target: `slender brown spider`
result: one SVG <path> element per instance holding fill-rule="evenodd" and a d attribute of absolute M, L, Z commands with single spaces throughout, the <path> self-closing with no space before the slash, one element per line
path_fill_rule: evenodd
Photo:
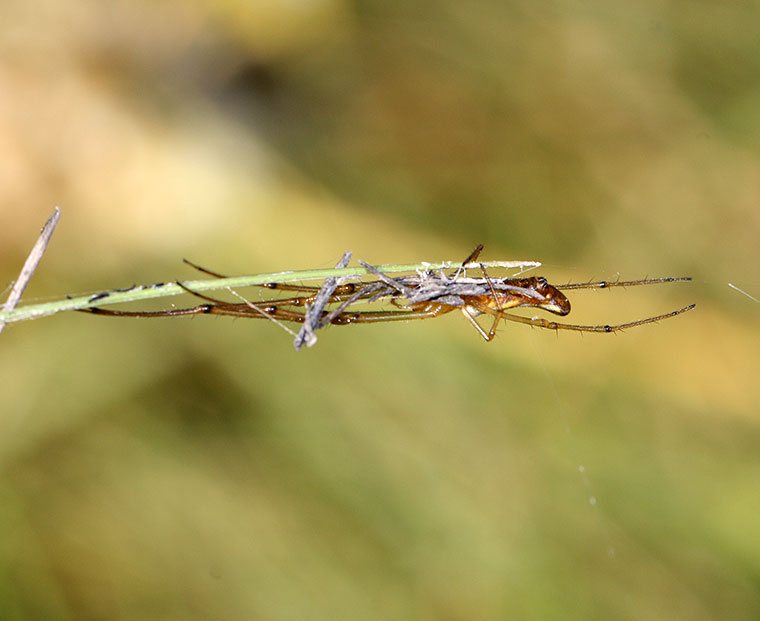
<path fill-rule="evenodd" d="M 337 285 L 326 302 L 338 306 L 332 310 L 323 310 L 317 317 L 315 329 L 327 324 L 342 325 L 434 318 L 459 309 L 485 341 L 492 341 L 501 319 L 552 330 L 610 333 L 655 322 L 676 316 L 694 308 L 694 304 L 663 314 L 616 325 L 581 325 L 560 323 L 539 317 L 527 317 L 508 313 L 511 309 L 523 307 L 537 308 L 562 316 L 569 315 L 572 306 L 562 290 L 620 287 L 691 281 L 689 277 L 672 277 L 626 281 L 601 281 L 553 286 L 543 277 L 507 278 L 491 278 L 481 264 L 482 278 L 461 277 L 462 267 L 454 274 L 446 274 L 442 271 L 392 278 L 372 267 L 362 263 L 378 280 Z M 232 303 L 200 294 L 177 282 L 179 286 L 206 303 L 187 308 L 153 311 L 129 311 L 111 310 L 95 307 L 82 310 L 95 314 L 111 316 L 142 317 L 173 317 L 201 314 L 211 314 L 250 318 L 268 319 L 282 322 L 305 323 L 307 314 L 302 309 L 313 305 L 321 288 L 272 282 L 259 287 L 301 293 L 301 296 L 256 302 Z M 387 299 L 396 309 L 380 311 L 346 310 L 356 302 L 373 302 Z M 474 318 L 482 314 L 493 316 L 493 324 L 487 333 Z M 476 261 L 484 246 L 480 245 L 462 262 L 464 266 Z M 221 278 L 225 277 L 185 260 L 189 265 L 206 274 Z"/>

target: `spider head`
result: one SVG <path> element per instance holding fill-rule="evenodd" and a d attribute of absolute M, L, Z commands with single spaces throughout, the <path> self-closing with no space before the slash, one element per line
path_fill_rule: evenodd
<path fill-rule="evenodd" d="M 541 277 L 525 279 L 530 282 L 529 288 L 535 292 L 538 296 L 527 301 L 523 306 L 532 306 L 540 308 L 558 315 L 564 316 L 570 313 L 571 307 L 570 303 L 567 297 L 556 288 L 549 284 L 545 278 Z"/>
<path fill-rule="evenodd" d="M 512 308 L 523 307 L 539 308 L 561 316 L 567 315 L 570 311 L 570 303 L 566 296 L 556 288 L 549 284 L 544 277 L 532 277 L 521 279 L 504 279 L 501 284 L 508 285 L 508 289 L 496 291 L 484 301 L 477 301 L 471 304 L 473 312 L 480 312 L 505 311 Z M 483 307 L 487 307 L 492 310 L 484 311 Z"/>

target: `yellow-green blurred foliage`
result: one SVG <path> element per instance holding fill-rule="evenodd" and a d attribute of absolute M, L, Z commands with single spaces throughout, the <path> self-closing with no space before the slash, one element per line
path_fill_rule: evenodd
<path fill-rule="evenodd" d="M 549 333 L 509 323 L 488 346 L 455 314 L 433 321 L 326 329 L 315 348 L 295 354 L 289 336 L 267 322 L 204 317 L 191 320 L 106 319 L 73 313 L 8 327 L 0 338 L 0 616 L 4 619 L 760 619 L 760 546 L 759 305 L 726 286 L 729 281 L 758 296 L 760 251 L 760 7 L 757 2 L 458 0 L 111 0 L 4 0 L 0 5 L 0 280 L 10 283 L 54 204 L 63 207 L 62 221 L 24 300 L 189 277 L 183 255 L 227 274 L 330 267 L 346 249 L 375 264 L 463 258 L 480 241 L 487 259 L 541 259 L 553 281 L 692 274 L 695 284 L 573 294 L 575 322 L 618 323 L 698 302 L 695 312 L 614 336 Z"/>

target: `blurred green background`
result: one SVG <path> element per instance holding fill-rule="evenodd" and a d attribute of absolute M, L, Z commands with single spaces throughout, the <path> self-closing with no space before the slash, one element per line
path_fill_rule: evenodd
<path fill-rule="evenodd" d="M 697 310 L 677 319 L 611 336 L 548 332 L 509 323 L 488 345 L 456 314 L 435 321 L 327 328 L 315 348 L 295 354 L 290 337 L 269 323 L 206 317 L 180 320 L 106 319 L 72 313 L 8 327 L 0 337 L 0 607 L 2 619 L 760 619 L 760 340 L 760 306 L 726 286 L 729 281 L 760 298 L 760 5 L 757 1 L 585 2 L 479 1 L 213 0 L 3 0 L 0 6 L 0 283 L 11 283 L 54 204 L 64 213 L 25 301 L 193 276 L 182 256 L 230 275 L 332 266 L 346 249 L 370 263 L 460 260 L 482 241 L 485 259 L 539 259 L 552 282 L 691 274 L 694 284 L 573 293 L 573 322 L 620 323 L 697 302 Z"/>

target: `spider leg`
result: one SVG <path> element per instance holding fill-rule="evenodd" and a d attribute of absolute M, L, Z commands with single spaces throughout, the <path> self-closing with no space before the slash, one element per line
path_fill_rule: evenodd
<path fill-rule="evenodd" d="M 555 285 L 555 288 L 560 290 L 583 289 L 595 289 L 645 285 L 666 283 L 679 282 L 687 282 L 693 279 L 690 277 L 667 277 L 663 278 L 645 279 L 630 281 L 595 281 L 584 283 L 572 283 L 564 285 Z"/>
<path fill-rule="evenodd" d="M 460 274 L 465 273 L 466 267 L 467 265 L 476 261 L 478 257 L 484 248 L 483 244 L 478 244 L 478 246 L 473 250 L 456 270 L 452 274 L 448 275 L 456 280 L 460 275 Z"/>
<path fill-rule="evenodd" d="M 256 305 L 296 306 L 301 307 L 312 304 L 315 300 L 318 289 L 314 289 L 314 295 L 289 298 L 282 298 L 257 302 Z M 212 303 L 224 306 L 237 305 L 223 300 L 210 297 L 197 292 L 180 282 L 175 283 L 189 294 Z M 335 303 L 343 301 L 347 299 L 352 295 L 348 292 L 334 294 L 327 303 Z M 368 291 L 367 296 L 371 295 L 375 290 Z M 291 290 L 303 290 L 303 288 L 294 288 Z M 356 297 L 360 299 L 365 296 L 360 295 Z M 305 289 L 311 292 L 313 289 Z"/>
<path fill-rule="evenodd" d="M 480 254 L 484 247 L 483 244 L 479 244 L 473 251 L 462 263 L 463 267 L 470 263 L 475 262 Z"/>
<path fill-rule="evenodd" d="M 253 307 L 247 304 L 205 304 L 190 308 L 155 311 L 132 311 L 114 310 L 95 307 L 84 309 L 77 309 L 78 311 L 107 316 L 136 317 L 154 318 L 159 317 L 172 317 L 203 314 L 221 315 L 248 318 L 273 319 L 298 323 L 303 323 L 305 315 L 297 311 L 279 308 L 270 303 L 262 306 Z"/>
<path fill-rule="evenodd" d="M 225 305 L 229 305 L 229 302 L 224 301 L 219 299 L 210 297 L 197 292 L 184 285 L 182 282 L 177 281 L 176 284 L 185 291 L 190 294 L 201 299 L 205 300 L 214 304 Z"/>
<path fill-rule="evenodd" d="M 467 306 L 461 307 L 461 312 L 468 320 L 480 335 L 486 342 L 490 342 L 494 338 L 496 325 L 497 321 L 503 316 L 503 312 L 497 317 L 495 317 L 494 324 L 489 333 L 486 333 L 484 329 L 479 325 L 474 317 L 469 311 Z"/>
<path fill-rule="evenodd" d="M 354 312 L 343 312 L 331 319 L 330 323 L 338 325 L 345 325 L 351 323 L 370 323 L 434 318 L 452 311 L 457 307 L 443 304 L 425 303 L 424 305 L 409 311 L 376 311 Z"/>
<path fill-rule="evenodd" d="M 305 322 L 305 313 L 294 310 L 282 308 L 272 301 L 254 306 L 246 303 L 238 304 L 205 304 L 190 308 L 155 311 L 129 311 L 113 310 L 96 307 L 80 310 L 80 312 L 110 316 L 141 317 L 169 317 L 202 314 L 212 314 L 248 318 L 271 319 L 301 323 Z M 337 325 L 346 325 L 352 323 L 371 323 L 433 318 L 454 310 L 454 306 L 427 303 L 425 306 L 407 311 L 386 311 L 342 312 L 331 318 L 330 323 Z M 326 311 L 322 314 L 326 317 L 330 314 Z"/>
<path fill-rule="evenodd" d="M 483 336 L 488 343 L 494 338 L 496 329 L 500 320 L 504 315 L 504 308 L 501 304 L 499 308 L 494 314 L 494 320 L 491 328 L 487 336 Z M 481 262 L 480 267 L 488 284 L 494 300 L 498 300 L 497 295 L 492 282 L 483 264 Z M 467 315 L 478 328 L 482 337 L 484 331 L 470 315 L 468 311 Z"/>
<path fill-rule="evenodd" d="M 331 319 L 330 323 L 337 325 L 346 325 L 356 323 L 371 323 L 433 318 L 448 312 L 456 308 L 448 305 L 428 304 L 423 308 L 407 311 L 384 311 L 344 312 L 337 315 Z M 284 321 L 303 323 L 305 319 L 305 313 L 273 306 L 258 306 L 254 309 L 245 304 L 223 306 L 209 305 L 207 310 L 197 311 L 206 313 L 241 317 L 272 318 Z M 327 310 L 322 315 L 327 316 Z"/>
<path fill-rule="evenodd" d="M 255 285 L 257 286 L 269 289 L 276 289 L 286 291 L 294 291 L 310 293 L 316 295 L 321 288 L 316 286 L 294 285 L 283 283 L 272 282 Z M 336 294 L 345 295 L 351 294 L 358 290 L 359 287 L 366 283 L 348 283 L 337 287 L 335 292 Z M 227 278 L 228 276 L 207 269 L 192 262 L 187 259 L 183 259 L 183 262 L 201 272 L 217 278 Z"/>
<path fill-rule="evenodd" d="M 677 316 L 694 308 L 696 304 L 692 304 L 683 308 L 663 314 L 622 324 L 614 325 L 580 325 L 560 323 L 537 317 L 526 317 L 504 313 L 502 314 L 502 318 L 507 320 L 542 328 L 553 330 L 568 330 L 584 332 L 609 333 L 621 331 L 626 329 L 660 321 Z"/>
<path fill-rule="evenodd" d="M 108 316 L 139 317 L 169 317 L 190 315 L 207 313 L 209 305 L 202 305 L 190 308 L 152 311 L 129 311 L 105 309 L 100 307 L 94 307 L 82 309 L 75 309 L 79 312 Z"/>
<path fill-rule="evenodd" d="M 183 262 L 200 272 L 213 276 L 217 278 L 225 278 L 228 276 L 218 273 L 214 272 L 194 263 L 187 259 L 183 257 Z"/>
<path fill-rule="evenodd" d="M 257 305 L 265 306 L 269 305 L 286 306 L 304 306 L 312 301 L 313 296 L 301 297 L 285 299 L 269 300 L 258 302 Z M 238 304 L 204 295 L 193 290 L 180 282 L 175 283 L 188 293 L 194 296 L 220 306 L 238 306 Z"/>
<path fill-rule="evenodd" d="M 305 320 L 305 313 L 279 307 L 271 304 L 254 306 L 250 304 L 244 303 L 242 304 L 210 305 L 206 313 L 211 314 L 247 318 L 254 318 L 267 319 L 277 321 L 286 321 L 296 323 L 303 323 Z"/>

